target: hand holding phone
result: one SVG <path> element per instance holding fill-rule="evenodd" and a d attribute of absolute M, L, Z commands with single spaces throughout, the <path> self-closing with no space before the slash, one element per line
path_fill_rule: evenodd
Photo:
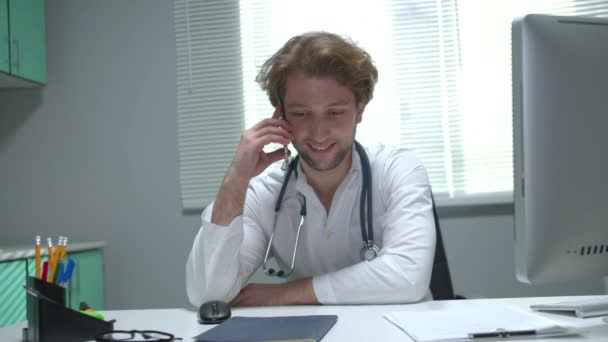
<path fill-rule="evenodd" d="M 286 171 L 287 171 L 290 161 L 290 152 L 287 146 L 288 145 L 283 145 L 284 159 L 284 161 L 281 167 L 281 170 Z M 281 113 L 279 118 L 280 120 L 284 120 L 284 115 Z M 280 107 L 279 110 L 281 110 Z"/>

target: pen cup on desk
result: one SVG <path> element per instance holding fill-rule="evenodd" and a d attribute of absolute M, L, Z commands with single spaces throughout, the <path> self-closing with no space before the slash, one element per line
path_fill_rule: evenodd
<path fill-rule="evenodd" d="M 59 305 L 64 306 L 66 305 L 66 290 L 65 288 L 49 282 L 29 276 L 27 280 L 27 286 L 32 289 L 36 291 Z M 33 297 L 34 299 L 37 297 Z"/>
<path fill-rule="evenodd" d="M 106 331 L 113 330 L 113 321 L 105 321 L 66 307 L 66 290 L 64 287 L 29 276 L 27 279 L 27 315 L 28 325 L 26 337 L 28 342 L 49 342 L 58 341 L 67 342 L 89 340 L 94 340 L 96 335 Z"/>

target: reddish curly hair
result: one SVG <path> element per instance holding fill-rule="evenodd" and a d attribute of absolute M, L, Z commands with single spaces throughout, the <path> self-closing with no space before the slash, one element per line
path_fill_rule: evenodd
<path fill-rule="evenodd" d="M 338 83 L 348 88 L 354 93 L 358 108 L 363 109 L 373 97 L 374 88 L 378 78 L 378 72 L 369 54 L 351 40 L 329 32 L 310 32 L 292 38 L 263 64 L 255 80 L 268 95 L 271 104 L 275 107 L 281 104 L 286 91 L 285 86 L 289 72 L 300 71 L 311 77 L 324 77 L 331 76 L 335 77 Z"/>

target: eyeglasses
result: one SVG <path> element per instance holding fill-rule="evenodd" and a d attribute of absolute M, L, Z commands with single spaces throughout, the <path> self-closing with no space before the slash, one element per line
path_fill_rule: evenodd
<path fill-rule="evenodd" d="M 182 340 L 182 338 L 177 338 L 173 335 L 168 333 L 158 331 L 150 330 L 142 330 L 144 331 L 136 330 L 125 331 L 121 330 L 115 330 L 98 334 L 95 338 L 96 341 L 105 342 L 125 341 L 136 342 L 161 342 L 163 341 L 170 342 L 178 340 Z"/>

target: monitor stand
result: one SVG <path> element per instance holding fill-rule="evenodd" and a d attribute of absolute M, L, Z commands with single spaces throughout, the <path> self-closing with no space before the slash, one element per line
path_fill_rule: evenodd
<path fill-rule="evenodd" d="M 604 287 L 604 295 L 600 295 L 596 298 L 588 299 L 588 298 L 551 303 L 534 305 L 530 306 L 531 309 L 535 310 L 558 313 L 567 313 L 572 314 L 580 318 L 585 318 L 602 316 L 606 316 L 603 320 L 608 322 L 608 276 L 603 277 Z"/>

